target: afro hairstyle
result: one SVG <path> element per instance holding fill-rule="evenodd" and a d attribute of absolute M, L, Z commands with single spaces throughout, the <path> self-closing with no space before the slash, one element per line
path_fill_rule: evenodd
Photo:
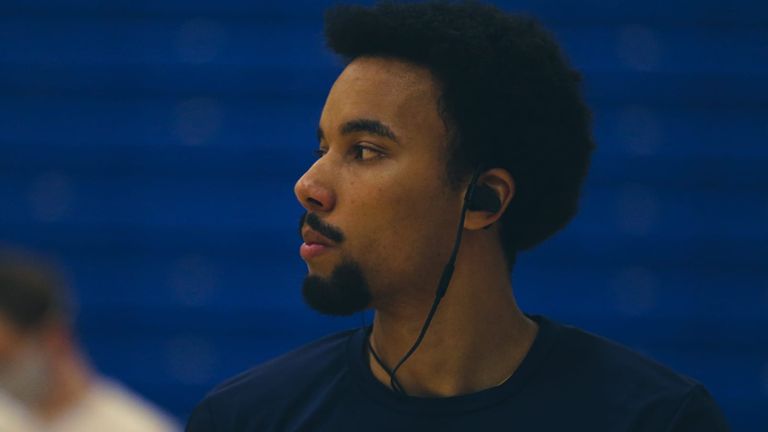
<path fill-rule="evenodd" d="M 581 186 L 588 171 L 590 156 L 594 148 L 591 131 L 591 114 L 581 96 L 581 75 L 571 68 L 553 37 L 533 18 L 505 13 L 495 7 L 474 2 L 431 1 L 422 3 L 383 2 L 371 7 L 343 5 L 330 8 L 325 14 L 325 36 L 329 48 L 348 63 L 365 56 L 381 56 L 409 62 L 429 69 L 440 88 L 439 110 L 448 130 L 446 177 L 453 188 L 459 187 L 476 167 L 506 169 L 515 179 L 515 194 L 500 220 L 500 235 L 509 270 L 513 266 L 517 251 L 529 249 L 543 241 L 565 226 L 576 214 Z"/>

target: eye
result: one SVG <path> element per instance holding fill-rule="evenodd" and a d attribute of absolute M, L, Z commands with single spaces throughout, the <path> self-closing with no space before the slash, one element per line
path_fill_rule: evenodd
<path fill-rule="evenodd" d="M 321 148 L 314 150 L 314 153 L 317 158 L 319 158 L 323 156 L 326 152 L 326 150 L 325 150 Z"/>
<path fill-rule="evenodd" d="M 353 147 L 353 151 L 356 160 L 365 161 L 363 162 L 370 161 L 380 158 L 382 156 L 382 152 L 372 148 L 358 144 Z"/>

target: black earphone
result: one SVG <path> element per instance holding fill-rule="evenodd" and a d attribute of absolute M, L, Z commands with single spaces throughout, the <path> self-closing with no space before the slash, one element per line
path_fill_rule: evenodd
<path fill-rule="evenodd" d="M 480 210 L 495 213 L 499 211 L 501 207 L 501 203 L 499 198 L 495 191 L 489 186 L 485 184 L 481 184 L 476 186 L 472 197 L 467 208 L 469 210 L 476 211 Z"/>
<path fill-rule="evenodd" d="M 396 374 L 398 370 L 403 364 L 415 351 L 422 341 L 433 318 L 441 299 L 445 295 L 453 273 L 456 259 L 462 236 L 464 222 L 467 210 L 478 210 L 496 212 L 500 210 L 501 202 L 493 189 L 486 185 L 476 185 L 482 166 L 478 166 L 475 170 L 470 181 L 465 197 L 455 242 L 451 255 L 444 269 L 439 282 L 434 301 L 416 340 L 411 347 L 391 370 L 385 365 L 372 346 L 370 339 L 370 332 L 368 333 L 367 342 L 369 350 L 377 363 L 390 376 L 390 385 L 394 391 L 407 397 L 407 394 L 397 379 Z M 490 225 L 484 228 L 489 229 Z"/>

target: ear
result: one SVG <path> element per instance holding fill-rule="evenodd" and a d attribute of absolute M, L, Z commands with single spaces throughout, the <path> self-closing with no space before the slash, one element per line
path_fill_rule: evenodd
<path fill-rule="evenodd" d="M 493 168 L 483 173 L 479 176 L 477 184 L 483 184 L 490 188 L 497 196 L 501 204 L 500 209 L 496 212 L 477 210 L 472 211 L 468 209 L 465 219 L 464 228 L 471 230 L 477 230 L 489 227 L 497 221 L 503 214 L 514 196 L 515 190 L 515 182 L 511 174 L 506 170 L 502 168 Z"/>

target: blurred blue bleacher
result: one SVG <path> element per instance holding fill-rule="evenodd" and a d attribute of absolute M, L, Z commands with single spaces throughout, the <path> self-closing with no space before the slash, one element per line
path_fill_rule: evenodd
<path fill-rule="evenodd" d="M 67 2 L 4 0 L 0 6 L 0 241 L 54 255 L 68 268 L 80 302 L 79 330 L 95 364 L 183 419 L 212 385 L 259 362 L 326 333 L 360 324 L 360 317 L 332 319 L 317 316 L 303 305 L 298 291 L 306 268 L 298 256 L 297 223 L 301 210 L 293 195 L 293 183 L 312 162 L 317 120 L 326 94 L 341 65 L 322 45 L 322 13 L 330 1 L 71 1 Z M 768 429 L 768 32 L 768 2 L 748 1 L 574 1 L 494 1 L 505 10 L 536 15 L 552 30 L 585 78 L 585 92 L 594 113 L 597 149 L 578 217 L 566 230 L 533 252 L 522 254 L 512 280 L 523 308 L 611 337 L 705 383 L 723 407 L 736 432 Z"/>

